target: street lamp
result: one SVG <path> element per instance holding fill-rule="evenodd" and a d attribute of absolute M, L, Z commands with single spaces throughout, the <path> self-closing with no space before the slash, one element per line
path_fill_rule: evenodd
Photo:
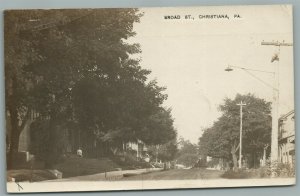
<path fill-rule="evenodd" d="M 233 70 L 229 64 L 226 69 L 224 70 L 228 72 L 233 71 Z"/>
<path fill-rule="evenodd" d="M 235 70 L 232 68 L 236 68 L 241 69 L 247 72 L 248 73 L 249 73 L 248 71 L 262 72 L 264 73 L 275 74 L 275 72 L 273 72 L 262 70 L 253 69 L 247 68 L 236 66 L 228 65 L 224 70 L 228 72 Z"/>
<path fill-rule="evenodd" d="M 274 91 L 275 93 L 279 91 L 278 89 L 278 85 L 276 85 L 277 83 L 275 82 L 279 79 L 276 79 L 275 74 L 276 76 L 275 72 L 273 72 L 262 70 L 252 69 L 236 66 L 228 65 L 224 70 L 228 72 L 230 72 L 234 70 L 233 68 L 235 68 L 240 69 L 244 71 L 250 75 L 264 84 L 269 87 L 273 89 L 273 93 Z M 254 74 L 249 71 L 260 72 L 261 72 L 269 74 L 273 74 L 274 80 L 274 85 L 272 85 L 266 82 Z"/>

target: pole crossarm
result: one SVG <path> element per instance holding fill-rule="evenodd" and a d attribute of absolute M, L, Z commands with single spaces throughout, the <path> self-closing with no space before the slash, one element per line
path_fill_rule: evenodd
<path fill-rule="evenodd" d="M 265 41 L 263 41 L 262 40 L 261 45 L 265 45 L 280 46 L 293 46 L 293 43 L 287 43 L 284 41 L 281 42 L 277 41 L 273 41 L 269 42 Z"/>
<path fill-rule="evenodd" d="M 235 105 L 242 106 L 246 106 L 246 104 L 242 102 L 238 104 Z"/>

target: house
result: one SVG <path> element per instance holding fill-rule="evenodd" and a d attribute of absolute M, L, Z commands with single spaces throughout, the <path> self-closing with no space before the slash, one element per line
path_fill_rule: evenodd
<path fill-rule="evenodd" d="M 293 110 L 279 118 L 279 125 L 278 144 L 278 148 L 279 162 L 293 165 L 295 162 L 295 125 L 294 118 L 295 114 Z"/>
<path fill-rule="evenodd" d="M 136 152 L 136 155 L 137 159 L 143 159 L 147 158 L 147 161 L 149 156 L 147 153 L 148 150 L 145 144 L 145 143 L 140 140 L 137 140 L 137 142 L 130 142 L 126 144 L 126 149 L 130 149 Z M 147 162 L 149 162 L 148 160 Z"/>

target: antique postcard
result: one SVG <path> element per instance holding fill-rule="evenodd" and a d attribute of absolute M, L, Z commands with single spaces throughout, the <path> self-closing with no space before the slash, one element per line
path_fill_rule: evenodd
<path fill-rule="evenodd" d="M 5 92 L 7 184 L 7 191 L 11 193 L 75 191 L 94 191 L 201 188 L 295 185 L 295 134 L 293 42 L 293 14 L 291 5 L 252 5 L 244 6 L 172 7 L 150 8 L 61 9 L 9 10 L 4 11 Z"/>

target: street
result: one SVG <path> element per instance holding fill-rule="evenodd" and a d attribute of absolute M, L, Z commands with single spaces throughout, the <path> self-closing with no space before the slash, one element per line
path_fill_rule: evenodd
<path fill-rule="evenodd" d="M 200 169 L 196 168 L 192 169 L 176 169 L 168 170 L 164 171 L 157 168 L 153 169 L 154 168 L 150 169 L 127 170 L 119 171 L 115 171 L 104 173 L 95 174 L 91 175 L 78 176 L 74 177 L 60 179 L 50 180 L 47 182 L 60 182 L 65 181 L 63 182 L 72 181 L 100 181 L 104 180 L 113 181 L 128 180 L 132 181 L 151 180 L 184 180 L 207 179 L 220 179 L 223 171 L 216 170 Z"/>
<path fill-rule="evenodd" d="M 212 170 L 193 168 L 195 169 L 176 169 L 164 171 L 158 171 L 145 174 L 138 175 L 127 177 L 122 178 L 121 180 L 187 180 L 187 179 L 191 180 L 196 179 L 215 179 L 220 178 L 221 174 L 223 174 L 223 172 L 218 170 Z"/>

